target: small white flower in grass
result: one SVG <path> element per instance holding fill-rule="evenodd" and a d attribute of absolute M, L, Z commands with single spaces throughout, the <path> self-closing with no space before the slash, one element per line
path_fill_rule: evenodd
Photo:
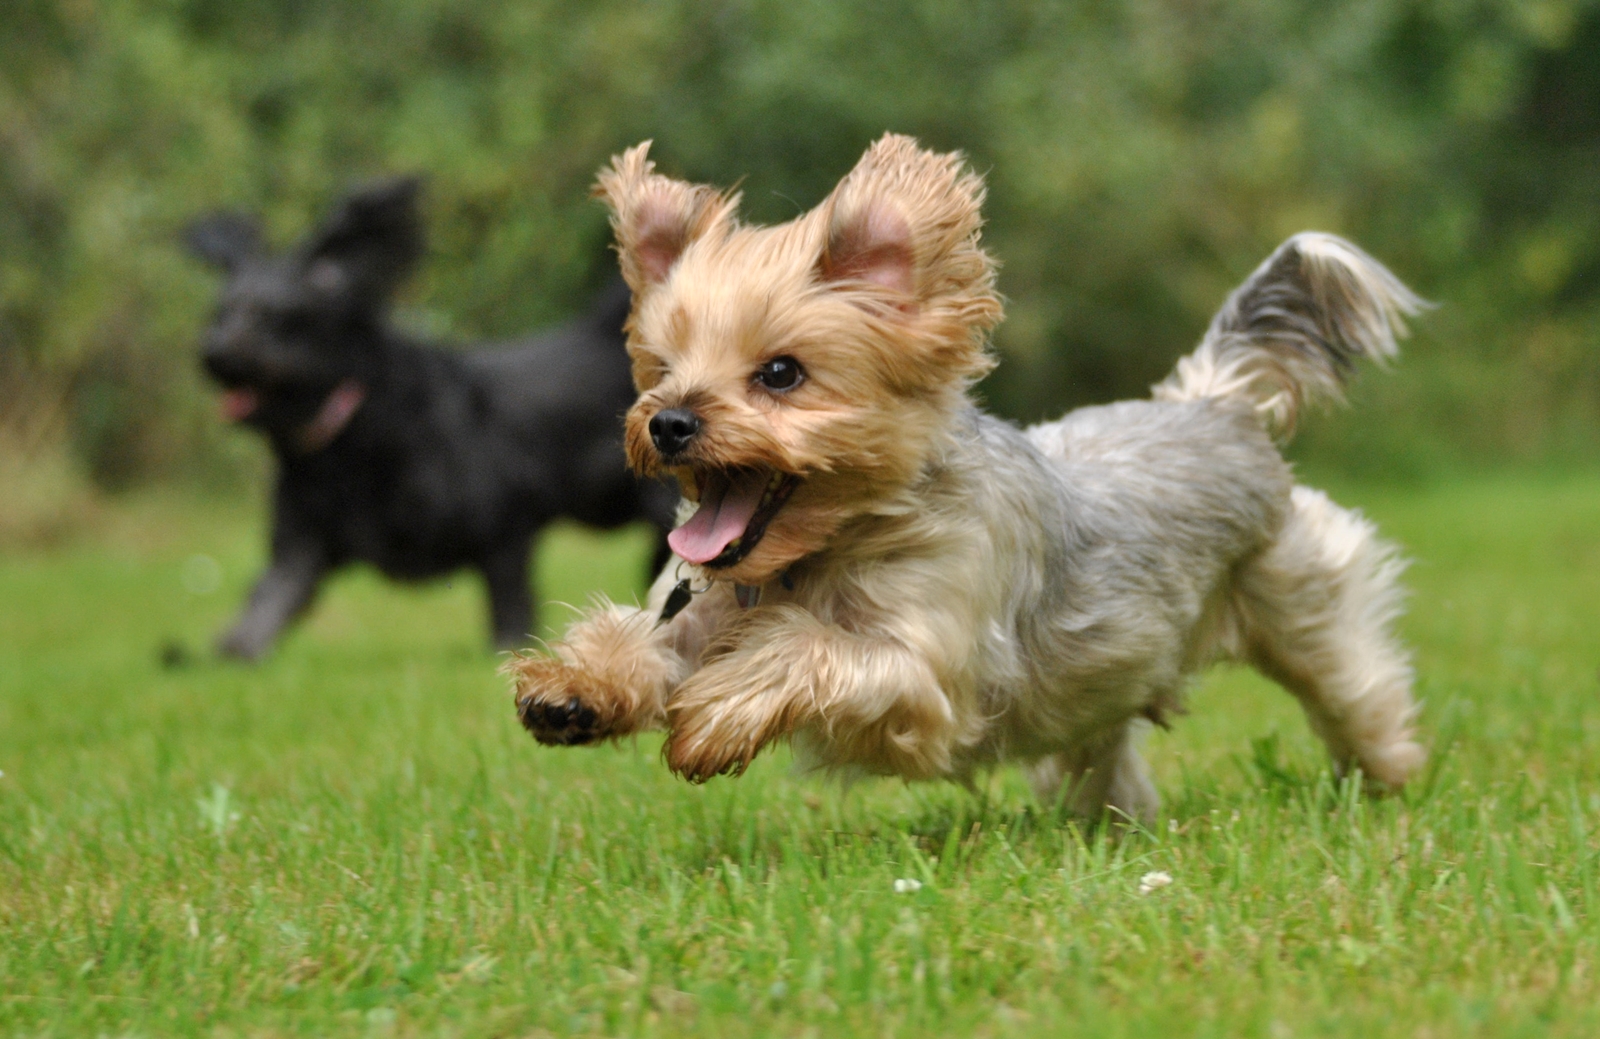
<path fill-rule="evenodd" d="M 1173 883 L 1173 878 L 1167 871 L 1153 871 L 1145 873 L 1140 879 L 1138 889 L 1140 895 L 1148 895 Z"/>
<path fill-rule="evenodd" d="M 894 891 L 899 894 L 912 893 L 920 890 L 923 886 L 920 881 L 912 878 L 899 878 L 894 881 L 893 886 Z"/>

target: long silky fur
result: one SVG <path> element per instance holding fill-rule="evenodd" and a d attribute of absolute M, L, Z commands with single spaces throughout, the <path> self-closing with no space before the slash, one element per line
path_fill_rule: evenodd
<path fill-rule="evenodd" d="M 1380 263 L 1348 241 L 1327 233 L 1303 232 L 1285 241 L 1230 297 L 1215 316 L 1197 351 L 1179 362 L 1173 374 L 1154 389 L 1156 400 L 1178 400 L 1236 396 L 1251 402 L 1272 432 L 1282 440 L 1292 436 L 1304 407 L 1319 401 L 1341 401 L 1344 387 L 1359 358 L 1383 363 L 1398 354 L 1397 338 L 1406 335 L 1405 318 L 1421 311 L 1426 304 Z"/>
<path fill-rule="evenodd" d="M 571 630 L 552 656 L 512 664 L 523 721 L 545 743 L 597 741 L 664 726 L 668 766 L 692 781 L 741 772 L 766 745 L 790 739 L 803 763 L 841 773 L 963 780 L 1007 760 L 1025 765 L 1041 797 L 1094 816 L 1108 808 L 1147 819 L 1159 803 L 1136 749 L 1140 729 L 1177 711 L 1191 675 L 1218 657 L 1251 663 L 1296 695 L 1338 766 L 1399 786 L 1421 765 L 1408 657 L 1391 630 L 1400 601 L 1398 556 L 1362 517 L 1295 483 L 1269 432 L 1287 435 L 1305 402 L 1336 397 L 1354 360 L 1388 358 L 1419 300 L 1370 257 L 1332 235 L 1300 234 L 1286 243 L 1228 299 L 1200 346 L 1148 400 L 1086 408 L 1024 430 L 979 412 L 969 390 L 993 362 L 987 339 L 1001 312 L 992 262 L 980 245 L 982 184 L 960 161 L 891 135 L 877 142 L 821 206 L 775 228 L 740 224 L 729 196 L 655 175 L 640 148 L 621 156 L 600 178 L 637 300 L 629 332 L 640 396 L 627 417 L 629 458 L 646 472 L 669 465 L 683 481 L 730 469 L 767 469 L 801 478 L 751 554 L 725 572 L 669 564 L 641 609 L 603 605 Z M 691 408 L 703 427 L 670 461 L 658 457 L 647 424 L 663 408 Z M 753 376 L 771 356 L 792 356 L 808 375 L 796 389 L 767 395 Z M 655 620 L 683 574 L 711 585 L 666 623 Z"/>

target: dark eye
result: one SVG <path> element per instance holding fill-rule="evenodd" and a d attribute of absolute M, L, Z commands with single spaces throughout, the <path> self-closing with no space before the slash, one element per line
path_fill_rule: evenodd
<path fill-rule="evenodd" d="M 793 357 L 783 356 L 764 362 L 758 369 L 755 377 L 762 386 L 769 390 L 780 392 L 791 390 L 800 384 L 804 376 L 800 364 Z"/>

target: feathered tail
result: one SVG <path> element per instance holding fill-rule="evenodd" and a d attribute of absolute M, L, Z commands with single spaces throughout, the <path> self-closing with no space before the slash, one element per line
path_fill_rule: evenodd
<path fill-rule="evenodd" d="M 1406 335 L 1405 317 L 1419 312 L 1427 305 L 1380 263 L 1346 240 L 1327 233 L 1303 232 L 1288 239 L 1234 292 L 1214 318 L 1198 349 L 1179 361 L 1173 373 L 1152 391 L 1160 401 L 1234 396 L 1250 403 L 1272 433 L 1284 439 L 1293 434 L 1300 411 L 1310 402 L 1341 400 L 1343 388 L 1357 358 L 1365 357 L 1379 363 L 1398 354 L 1397 338 Z"/>

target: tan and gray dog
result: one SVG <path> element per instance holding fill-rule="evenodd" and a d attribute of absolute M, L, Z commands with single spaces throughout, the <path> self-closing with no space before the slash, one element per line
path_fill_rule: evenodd
<path fill-rule="evenodd" d="M 672 472 L 690 500 L 670 542 L 676 553 L 641 609 L 600 603 L 546 655 L 511 662 L 520 718 L 542 743 L 574 745 L 664 727 L 669 767 L 693 781 L 743 770 L 766 744 L 789 737 L 804 763 L 851 772 L 960 780 L 1003 760 L 1025 765 L 1039 794 L 1091 815 L 1109 809 L 1148 819 L 1159 803 L 1134 746 L 1139 727 L 1178 709 L 1188 676 L 1220 657 L 1248 662 L 1295 694 L 1339 766 L 1396 787 L 1421 764 L 1407 654 L 1390 629 L 1400 607 L 1399 559 L 1363 517 L 1296 483 L 1275 445 L 1310 401 L 1336 397 L 1354 359 L 1389 357 L 1420 301 L 1381 265 L 1341 238 L 1308 232 L 1289 239 L 1229 298 L 1199 346 L 1147 400 L 1086 408 L 1023 431 L 978 411 L 968 391 L 993 364 L 988 337 L 1001 316 L 993 263 L 979 245 L 983 186 L 958 155 L 931 153 L 904 136 L 883 137 L 819 207 L 775 228 L 740 223 L 737 196 L 656 175 L 644 144 L 615 159 L 599 176 L 635 301 L 628 338 L 639 397 L 627 416 L 629 460 L 642 473 Z"/>

